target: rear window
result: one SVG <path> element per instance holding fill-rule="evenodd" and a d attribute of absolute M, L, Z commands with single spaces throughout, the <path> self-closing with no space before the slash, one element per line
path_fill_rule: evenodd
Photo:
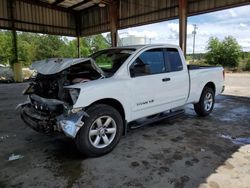
<path fill-rule="evenodd" d="M 167 51 L 167 55 L 166 55 L 168 63 L 170 66 L 170 71 L 173 72 L 175 71 L 179 71 L 183 70 L 183 66 L 178 50 L 174 48 L 168 48 Z"/>

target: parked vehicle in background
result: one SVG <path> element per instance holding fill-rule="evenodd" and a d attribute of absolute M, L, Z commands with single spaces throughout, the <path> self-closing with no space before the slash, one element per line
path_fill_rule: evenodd
<path fill-rule="evenodd" d="M 37 71 L 37 75 L 31 84 L 24 92 L 28 97 L 28 101 L 20 105 L 22 119 L 27 125 L 40 132 L 47 133 L 51 133 L 56 131 L 63 132 L 68 136 L 74 138 L 78 149 L 84 154 L 88 156 L 99 156 L 110 152 L 117 144 L 122 136 L 130 127 L 139 126 L 145 122 L 152 122 L 166 117 L 176 112 L 186 104 L 192 103 L 196 113 L 200 116 L 208 116 L 212 111 L 214 106 L 215 96 L 223 92 L 224 86 L 224 71 L 222 67 L 210 67 L 186 65 L 182 51 L 178 46 L 172 45 L 142 45 L 140 46 L 132 46 L 112 48 L 100 51 L 92 55 L 88 58 L 68 59 L 62 59 L 56 58 L 36 62 L 31 66 Z"/>

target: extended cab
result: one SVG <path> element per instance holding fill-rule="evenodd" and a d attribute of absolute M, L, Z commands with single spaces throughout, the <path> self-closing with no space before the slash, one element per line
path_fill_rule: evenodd
<path fill-rule="evenodd" d="M 190 65 L 186 64 L 182 51 L 178 46 L 172 45 L 142 45 L 140 46 L 132 46 L 112 48 L 100 51 L 87 58 L 75 58 L 65 59 L 55 58 L 36 62 L 32 64 L 32 68 L 36 70 L 37 74 L 29 86 L 24 92 L 28 97 L 28 101 L 19 105 L 21 116 L 24 122 L 37 131 L 45 133 L 62 132 L 67 136 L 74 138 L 78 149 L 87 156 L 98 156 L 109 152 L 113 149 L 130 126 L 152 119 L 160 119 L 166 115 L 182 107 L 186 104 L 192 103 L 197 114 L 201 116 L 207 116 L 213 109 L 215 100 L 215 96 L 223 92 L 224 86 L 224 71 L 222 67 L 210 67 Z"/>

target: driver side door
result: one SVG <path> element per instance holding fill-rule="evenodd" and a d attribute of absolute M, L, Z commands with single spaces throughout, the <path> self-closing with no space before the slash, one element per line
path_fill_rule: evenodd
<path fill-rule="evenodd" d="M 142 54 L 137 57 L 135 61 L 131 64 L 130 69 L 131 81 L 130 79 L 131 97 L 132 97 L 131 101 L 133 101 L 131 105 L 132 111 L 132 119 L 137 119 L 143 117 L 161 112 L 166 110 L 166 105 L 167 101 L 166 92 L 168 92 L 168 86 L 166 83 L 169 81 L 167 75 L 168 69 L 165 63 L 164 51 L 161 47 L 156 49 L 152 49 L 142 52 Z"/>

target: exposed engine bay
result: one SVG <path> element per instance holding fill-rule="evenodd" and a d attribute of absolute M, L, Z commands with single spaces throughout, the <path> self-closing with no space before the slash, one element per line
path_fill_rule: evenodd
<path fill-rule="evenodd" d="M 72 84 L 82 83 L 98 79 L 103 78 L 103 75 L 94 68 L 90 60 L 88 60 L 83 63 L 79 63 L 71 66 L 61 71 L 61 67 L 58 67 L 56 71 L 53 65 L 54 70 L 50 72 L 54 74 L 47 74 L 50 73 L 47 69 L 45 73 L 43 68 L 47 65 L 43 63 L 43 62 L 31 65 L 35 68 L 39 66 L 38 70 L 40 69 L 44 71 L 42 73 L 38 72 L 37 71 L 37 75 L 33 79 L 29 87 L 23 94 L 35 94 L 41 97 L 49 99 L 56 99 L 67 102 L 67 103 L 72 105 L 75 101 L 73 95 L 72 96 L 68 89 L 64 89 L 65 86 L 74 85 Z M 60 59 L 55 59 L 53 63 L 61 64 Z M 48 61 L 51 67 L 52 62 Z"/>
<path fill-rule="evenodd" d="M 34 62 L 31 67 L 37 71 L 37 75 L 32 80 L 32 81 L 28 87 L 23 93 L 28 96 L 28 101 L 18 106 L 21 108 L 21 116 L 24 122 L 38 132 L 47 133 L 51 133 L 66 128 L 67 130 L 67 125 L 71 123 L 77 124 L 81 124 L 81 119 L 84 113 L 84 111 L 71 113 L 72 107 L 78 97 L 80 91 L 76 89 L 67 89 L 66 86 L 75 85 L 73 84 L 83 83 L 98 79 L 104 78 L 104 75 L 100 69 L 94 63 L 93 59 L 89 58 L 83 59 L 84 58 L 76 59 L 58 59 L 54 58 L 49 60 Z M 72 132 L 65 132 L 70 136 L 74 136 L 76 130 L 68 130 Z"/>

